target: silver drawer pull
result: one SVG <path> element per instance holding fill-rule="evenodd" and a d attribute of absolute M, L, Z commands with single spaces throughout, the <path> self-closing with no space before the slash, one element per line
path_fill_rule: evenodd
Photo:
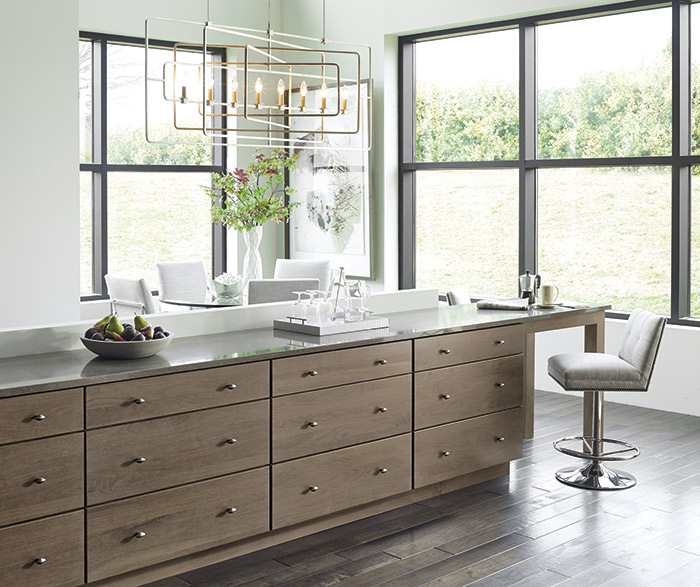
<path fill-rule="evenodd" d="M 139 531 L 134 534 L 134 538 L 142 538 L 146 536 L 146 533 L 142 531 Z"/>
<path fill-rule="evenodd" d="M 139 463 L 140 464 L 146 462 L 146 458 L 142 457 L 137 457 L 139 458 L 135 458 L 134 461 L 135 463 Z"/>
<path fill-rule="evenodd" d="M 238 509 L 234 507 L 230 507 L 226 509 L 226 513 L 228 514 L 232 514 L 236 512 L 237 510 Z"/>
<path fill-rule="evenodd" d="M 384 359 L 381 359 L 376 362 L 376 363 L 380 365 L 384 365 L 388 364 L 388 360 Z"/>
<path fill-rule="evenodd" d="M 47 562 L 47 559 L 43 557 L 37 557 L 33 562 L 38 565 L 41 565 Z"/>
<path fill-rule="evenodd" d="M 318 426 L 318 422 L 314 421 L 312 421 L 308 423 L 308 427 L 316 427 Z"/>
<path fill-rule="evenodd" d="M 226 440 L 226 442 L 227 444 L 232 445 L 236 443 L 237 441 L 238 440 L 234 438 L 230 438 Z"/>
<path fill-rule="evenodd" d="M 315 492 L 319 490 L 319 487 L 317 486 L 313 486 L 309 487 L 309 489 L 310 492 Z"/>
<path fill-rule="evenodd" d="M 38 484 L 42 484 L 46 482 L 46 478 L 40 477 L 39 477 L 34 480 L 34 483 Z"/>
<path fill-rule="evenodd" d="M 505 440 L 505 438 L 503 437 L 497 437 L 496 440 L 498 442 L 504 442 Z"/>
<path fill-rule="evenodd" d="M 503 382 L 499 382 L 495 383 L 495 385 L 496 387 L 501 388 L 505 387 L 505 383 Z"/>
<path fill-rule="evenodd" d="M 388 469 L 384 468 L 380 468 L 379 470 L 378 468 L 378 473 L 383 474 L 384 474 L 388 472 Z"/>
<path fill-rule="evenodd" d="M 446 457 L 450 456 L 450 452 L 448 451 L 442 451 L 441 454 L 441 456 Z"/>
<path fill-rule="evenodd" d="M 448 394 L 441 394 L 439 399 L 448 400 L 452 397 Z"/>
<path fill-rule="evenodd" d="M 451 353 L 451 349 L 441 349 L 439 352 L 446 355 Z"/>
<path fill-rule="evenodd" d="M 312 371 L 308 371 L 307 374 L 309 376 L 314 376 L 318 375 L 318 371 L 314 370 L 310 370 Z"/>
<path fill-rule="evenodd" d="M 498 340 L 494 342 L 496 343 L 494 344 L 499 345 L 503 345 L 505 344 L 505 340 Z"/>
<path fill-rule="evenodd" d="M 45 419 L 46 417 L 45 415 L 41 414 L 36 414 L 33 419 L 37 421 L 41 421 Z"/>
<path fill-rule="evenodd" d="M 143 398 L 135 398 L 132 403 L 140 405 L 141 404 L 145 403 L 146 400 Z"/>
<path fill-rule="evenodd" d="M 385 413 L 389 410 L 388 409 L 387 407 L 379 407 L 377 410 L 378 412 Z"/>
<path fill-rule="evenodd" d="M 232 383 L 227 385 L 226 384 L 226 389 L 233 390 L 237 388 L 237 385 Z"/>

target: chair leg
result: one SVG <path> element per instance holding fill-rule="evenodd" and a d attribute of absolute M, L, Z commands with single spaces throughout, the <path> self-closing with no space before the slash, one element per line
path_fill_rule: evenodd
<path fill-rule="evenodd" d="M 603 392 L 594 392 L 593 429 L 593 437 L 589 447 L 585 445 L 586 441 L 584 439 L 584 452 L 590 453 L 590 460 L 583 467 L 568 467 L 558 470 L 555 476 L 562 483 L 579 488 L 601 490 L 616 490 L 630 488 L 636 485 L 636 479 L 632 475 L 606 467 L 599 458 L 604 454 L 603 439 Z"/>

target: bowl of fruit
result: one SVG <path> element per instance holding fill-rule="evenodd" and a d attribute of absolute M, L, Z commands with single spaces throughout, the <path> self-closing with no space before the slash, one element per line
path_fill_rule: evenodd
<path fill-rule="evenodd" d="M 143 358 L 155 355 L 167 347 L 172 338 L 172 334 L 164 330 L 159 326 L 153 326 L 140 316 L 136 316 L 133 324 L 120 322 L 116 315 L 109 315 L 96 323 L 86 331 L 84 336 L 80 338 L 83 345 L 92 352 L 104 358 L 113 359 L 130 359 Z"/>

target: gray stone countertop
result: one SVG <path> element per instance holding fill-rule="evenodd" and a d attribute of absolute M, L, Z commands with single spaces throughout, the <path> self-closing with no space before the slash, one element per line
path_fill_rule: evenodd
<path fill-rule="evenodd" d="M 579 314 L 598 311 L 610 307 L 599 305 L 574 309 L 560 308 L 519 311 L 477 310 L 475 304 L 463 305 L 389 314 L 390 326 L 382 329 L 361 331 L 320 337 L 291 333 L 267 328 L 179 338 L 175 337 L 169 346 L 159 354 L 148 358 L 129 360 L 111 360 L 97 357 L 86 349 L 0 359 L 0 397 L 14 396 L 193 370 L 309 353 L 318 351 L 357 347 L 370 343 L 388 342 L 520 323 L 524 321 L 545 320 L 550 316 L 565 313 Z"/>

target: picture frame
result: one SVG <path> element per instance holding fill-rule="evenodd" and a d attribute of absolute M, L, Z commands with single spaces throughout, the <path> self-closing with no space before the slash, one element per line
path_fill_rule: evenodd
<path fill-rule="evenodd" d="M 297 156 L 297 169 L 288 174 L 288 184 L 295 192 L 289 199 L 301 203 L 292 212 L 286 230 L 286 251 L 289 259 L 330 259 L 332 267 L 343 267 L 347 276 L 373 279 L 372 229 L 368 147 L 369 141 L 369 82 L 361 81 L 360 88 L 349 91 L 345 111 L 336 116 L 314 117 L 303 118 L 290 126 L 316 130 L 301 136 L 289 150 Z M 320 112 L 322 88 L 308 88 L 305 103 L 310 112 Z M 336 89 L 328 85 L 329 110 L 336 110 L 335 99 L 338 94 Z M 301 96 L 295 92 L 292 105 L 299 106 Z M 334 131 L 350 131 L 358 129 L 354 134 L 334 134 Z M 320 142 L 324 148 L 318 148 Z"/>

